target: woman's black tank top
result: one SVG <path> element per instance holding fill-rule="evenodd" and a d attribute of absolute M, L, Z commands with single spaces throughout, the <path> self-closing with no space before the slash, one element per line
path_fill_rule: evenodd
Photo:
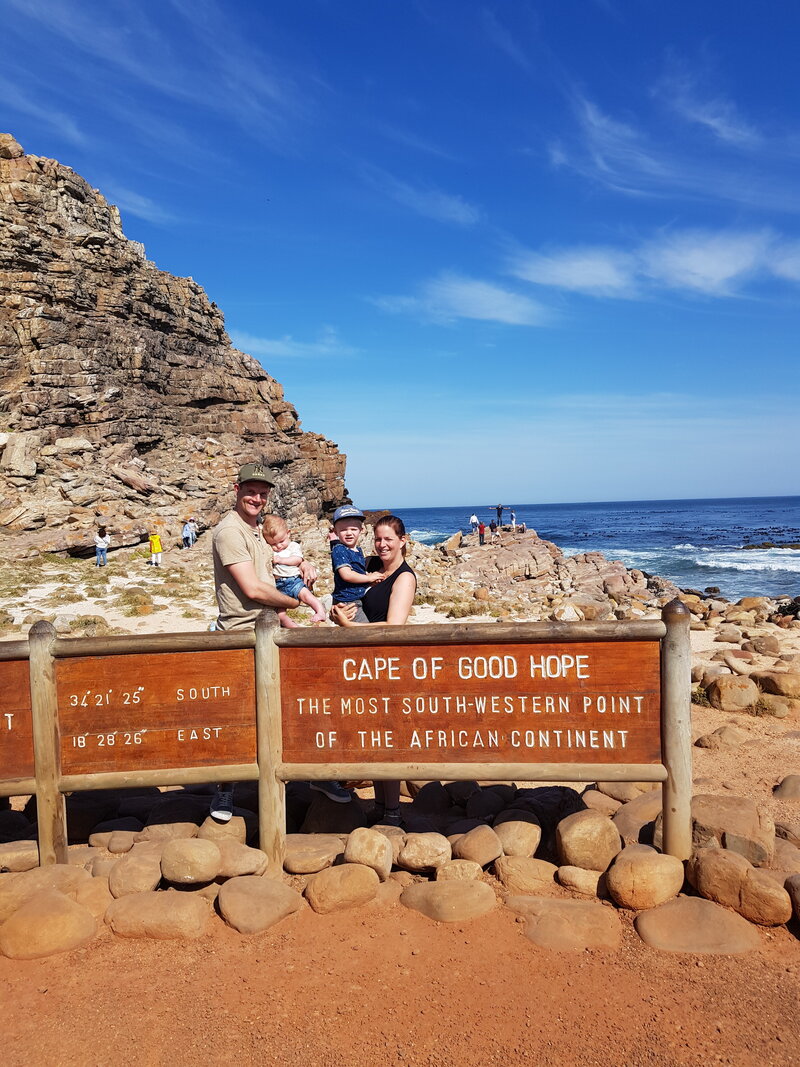
<path fill-rule="evenodd" d="M 398 576 L 403 573 L 411 573 L 416 583 L 416 576 L 408 564 L 404 561 L 388 578 L 381 582 L 370 586 L 362 598 L 362 608 L 370 623 L 382 622 L 386 623 L 393 584 Z M 373 572 L 381 569 L 380 562 L 376 557 L 371 557 L 367 565 L 367 572 Z"/>

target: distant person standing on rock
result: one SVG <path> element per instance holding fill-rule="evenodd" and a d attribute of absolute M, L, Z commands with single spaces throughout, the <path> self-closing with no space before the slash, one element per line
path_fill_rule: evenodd
<path fill-rule="evenodd" d="M 110 543 L 110 537 L 105 526 L 99 526 L 94 538 L 95 552 L 96 553 L 95 566 L 107 566 L 107 553 Z"/>
<path fill-rule="evenodd" d="M 497 540 L 499 540 L 498 525 L 496 521 L 493 518 L 490 523 L 491 538 L 490 539 L 491 543 L 493 543 Z"/>
<path fill-rule="evenodd" d="M 152 566 L 160 567 L 162 558 L 162 545 L 161 538 L 158 532 L 154 531 L 149 534 L 150 561 L 148 561 Z"/>
<path fill-rule="evenodd" d="M 486 528 L 485 524 L 481 521 L 478 526 L 479 545 L 485 545 L 485 532 Z"/>
<path fill-rule="evenodd" d="M 469 520 L 473 534 L 477 532 L 478 528 L 479 522 L 477 515 L 473 512 L 471 515 Z"/>
<path fill-rule="evenodd" d="M 236 494 L 234 507 L 214 529 L 212 537 L 212 553 L 218 613 L 215 629 L 222 631 L 254 628 L 256 619 L 264 608 L 283 610 L 297 607 L 300 601 L 277 591 L 271 573 L 268 546 L 261 534 L 259 520 L 276 480 L 274 472 L 260 463 L 251 462 L 241 466 L 234 489 Z M 219 784 L 211 803 L 210 815 L 219 822 L 229 822 L 233 813 L 233 792 L 235 783 Z M 311 586 L 317 575 L 314 566 L 305 562 L 300 568 L 305 583 Z"/>
<path fill-rule="evenodd" d="M 516 514 L 514 510 L 511 510 L 510 517 L 510 521 L 512 532 L 516 532 Z"/>
<path fill-rule="evenodd" d="M 191 520 L 187 520 L 184 524 L 182 530 L 182 545 L 183 549 L 191 548 L 194 542 L 192 524 Z"/>
<path fill-rule="evenodd" d="M 416 574 L 405 561 L 407 538 L 405 527 L 401 519 L 393 515 L 385 515 L 378 520 L 374 529 L 374 543 L 375 555 L 367 561 L 367 572 L 381 574 L 384 580 L 370 586 L 362 596 L 362 609 L 368 620 L 367 624 L 354 621 L 356 610 L 354 605 L 334 604 L 330 614 L 334 622 L 343 627 L 351 627 L 379 623 L 402 625 L 406 623 L 412 607 L 417 585 Z M 373 823 L 400 826 L 402 819 L 399 802 L 400 781 L 374 781 L 376 805 L 372 818 Z"/>

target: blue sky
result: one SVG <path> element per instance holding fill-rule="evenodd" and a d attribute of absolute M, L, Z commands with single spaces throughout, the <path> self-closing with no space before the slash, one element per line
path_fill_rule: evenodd
<path fill-rule="evenodd" d="M 294 0 L 290 3 L 195 0 L 0 0 L 5 43 L 0 79 L 0 123 L 33 154 L 54 157 L 76 169 L 121 209 L 126 233 L 165 271 L 194 277 L 224 311 L 230 337 L 284 385 L 306 428 L 332 438 L 348 456 L 348 488 L 362 507 L 466 504 L 500 498 L 529 503 L 798 493 L 798 359 L 800 272 L 800 101 L 796 81 L 800 7 L 791 0 L 759 5 L 717 0 L 552 0 L 476 3 L 466 0 Z"/>

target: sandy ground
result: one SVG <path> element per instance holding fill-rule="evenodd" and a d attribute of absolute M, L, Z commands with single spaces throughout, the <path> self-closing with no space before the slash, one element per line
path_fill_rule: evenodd
<path fill-rule="evenodd" d="M 125 942 L 105 931 L 85 949 L 32 963 L 0 959 L 0 992 L 3 1008 L 3 1067 L 104 1065 L 118 1060 L 130 1065 L 267 1063 L 335 1067 L 378 1064 L 463 1065 L 504 1064 L 585 1065 L 788 1065 L 800 1062 L 800 930 L 797 924 L 760 932 L 761 950 L 743 957 L 676 955 L 649 950 L 638 938 L 626 913 L 624 946 L 616 952 L 553 953 L 533 946 L 512 914 L 503 908 L 470 923 L 435 924 L 397 904 L 319 916 L 305 909 L 263 935 L 246 938 L 218 924 L 210 936 L 191 943 Z M 16 621 L 36 613 L 100 614 L 129 633 L 204 629 L 214 614 L 209 555 L 202 543 L 193 552 L 167 552 L 161 572 L 148 567 L 143 557 L 113 561 L 101 577 L 88 561 L 70 561 L 72 581 L 46 567 L 18 586 L 12 607 Z M 799 805 L 774 801 L 771 788 L 787 773 L 800 773 L 800 721 L 723 714 L 699 706 L 693 709 L 694 737 L 733 721 L 751 736 L 741 747 L 719 751 L 694 748 L 695 791 L 752 797 L 776 818 L 800 818 Z M 118 599 L 132 586 L 147 591 L 157 610 L 133 617 Z M 692 631 L 695 652 L 713 652 L 713 635 Z M 414 622 L 442 620 L 429 606 L 417 609 Z M 89 595 L 88 585 L 103 582 L 99 595 Z"/>

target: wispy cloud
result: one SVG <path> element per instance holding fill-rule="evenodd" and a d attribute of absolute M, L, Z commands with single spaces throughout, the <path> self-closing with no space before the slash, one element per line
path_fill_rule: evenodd
<path fill-rule="evenodd" d="M 635 260 L 629 253 L 611 248 L 601 247 L 586 247 L 548 253 L 521 253 L 514 257 L 510 269 L 512 274 L 526 281 L 551 287 L 603 296 L 627 296 L 635 291 Z"/>
<path fill-rule="evenodd" d="M 696 124 L 712 133 L 717 139 L 728 144 L 743 147 L 758 147 L 763 140 L 757 129 L 740 115 L 734 103 L 720 94 L 709 94 L 702 91 L 696 77 L 684 70 L 675 70 L 659 80 L 653 90 L 653 95 L 661 99 L 676 113 L 688 122 Z"/>
<path fill-rule="evenodd" d="M 75 121 L 67 114 L 46 104 L 40 103 L 29 93 L 24 92 L 17 83 L 6 77 L 0 76 L 0 95 L 4 106 L 8 111 L 29 116 L 36 119 L 55 131 L 66 140 L 74 144 L 83 145 L 88 140 Z"/>
<path fill-rule="evenodd" d="M 32 33 L 49 35 L 70 46 L 59 60 L 77 82 L 91 83 L 96 94 L 99 70 L 114 69 L 117 82 L 124 75 L 140 88 L 236 121 L 253 137 L 280 141 L 291 138 L 292 125 L 307 115 L 308 101 L 279 61 L 251 44 L 226 12 L 212 0 L 198 0 L 190 5 L 182 0 L 169 0 L 173 18 L 179 18 L 179 32 L 169 32 L 164 21 L 148 17 L 145 6 L 116 0 L 75 4 L 66 0 L 5 0 L 18 16 L 16 28 L 20 33 L 26 24 Z M 89 56 L 94 66 L 81 62 L 80 56 Z M 175 40 L 181 40 L 183 47 L 175 48 Z"/>
<path fill-rule="evenodd" d="M 800 191 L 795 180 L 796 148 L 790 140 L 768 142 L 754 129 L 739 118 L 733 106 L 720 99 L 670 98 L 674 110 L 680 101 L 683 117 L 714 135 L 701 141 L 688 139 L 683 125 L 678 132 L 672 127 L 660 126 L 654 116 L 618 118 L 605 111 L 594 101 L 574 89 L 570 98 L 576 126 L 570 136 L 569 132 L 549 145 L 550 160 L 554 167 L 567 169 L 610 190 L 630 196 L 726 201 L 761 210 L 800 213 Z"/>
<path fill-rule="evenodd" d="M 430 185 L 416 185 L 400 180 L 383 169 L 372 166 L 361 166 L 362 178 L 383 194 L 417 214 L 441 222 L 467 227 L 476 224 L 481 218 L 480 210 L 459 195 L 446 193 Z"/>
<path fill-rule="evenodd" d="M 715 231 L 693 230 L 668 230 L 627 249 L 602 246 L 532 252 L 517 252 L 509 259 L 508 272 L 533 284 L 597 296 L 622 298 L 647 296 L 663 290 L 719 297 L 734 297 L 745 291 L 748 283 L 767 278 L 800 280 L 800 243 L 785 241 L 766 229 L 741 231 L 731 230 Z"/>
<path fill-rule="evenodd" d="M 116 205 L 122 213 L 127 213 L 152 223 L 163 224 L 175 221 L 175 216 L 161 207 L 153 200 L 128 188 L 117 185 L 112 182 L 104 182 L 103 187 L 103 194 L 108 200 Z"/>
<path fill-rule="evenodd" d="M 320 331 L 316 339 L 312 341 L 300 341 L 288 334 L 278 338 L 270 338 L 253 335 L 242 331 L 232 330 L 230 336 L 235 346 L 253 356 L 261 357 L 289 359 L 306 358 L 327 358 L 337 356 L 355 356 L 360 354 L 358 349 L 341 342 L 335 327 L 325 325 Z"/>
<path fill-rule="evenodd" d="M 523 70 L 528 71 L 532 69 L 531 61 L 520 46 L 517 40 L 507 28 L 500 21 L 496 13 L 486 8 L 482 13 L 484 27 L 489 40 L 502 52 Z"/>
<path fill-rule="evenodd" d="M 553 317 L 545 307 L 528 297 L 488 282 L 454 274 L 446 273 L 424 283 L 416 296 L 392 296 L 377 298 L 373 302 L 383 310 L 398 313 L 412 313 L 432 321 L 450 323 L 464 319 L 484 321 L 517 326 L 543 326 Z"/>
<path fill-rule="evenodd" d="M 385 122 L 376 123 L 374 128 L 382 135 L 400 145 L 418 152 L 448 161 L 455 161 L 457 157 L 453 153 L 413 132 Z"/>

